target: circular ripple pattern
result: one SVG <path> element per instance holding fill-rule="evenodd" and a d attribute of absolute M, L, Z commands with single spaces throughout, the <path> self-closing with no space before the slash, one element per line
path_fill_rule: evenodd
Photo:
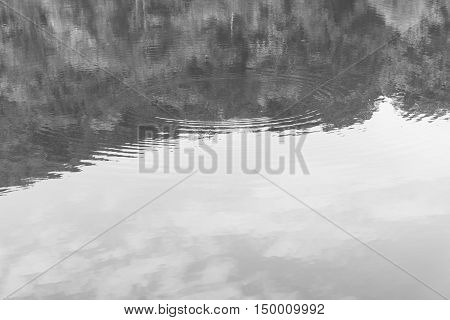
<path fill-rule="evenodd" d="M 243 76 L 233 75 L 217 78 L 205 78 L 191 79 L 184 82 L 187 85 L 202 81 L 214 82 L 221 81 L 231 81 L 244 78 L 257 80 L 263 85 L 278 84 L 282 87 L 288 86 L 297 96 L 296 101 L 282 106 L 278 112 L 276 112 L 274 117 L 241 118 L 216 121 L 208 121 L 185 119 L 178 119 L 166 117 L 156 117 L 163 123 L 168 123 L 176 126 L 180 132 L 195 133 L 219 133 L 242 129 L 254 131 L 264 131 L 268 130 L 279 131 L 295 129 L 301 129 L 305 130 L 320 125 L 322 121 L 320 112 L 317 106 L 320 104 L 329 103 L 338 98 L 342 98 L 346 90 L 342 87 L 335 84 L 335 81 L 329 81 L 325 71 L 312 72 L 303 68 L 298 68 L 294 70 L 295 74 L 283 74 L 275 70 L 266 68 L 262 70 L 251 70 Z M 298 111 L 300 105 L 302 110 L 296 115 L 285 117 L 280 117 L 284 114 Z"/>

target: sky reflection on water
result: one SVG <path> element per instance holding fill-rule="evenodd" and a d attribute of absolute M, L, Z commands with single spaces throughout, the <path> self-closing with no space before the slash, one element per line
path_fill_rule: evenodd
<path fill-rule="evenodd" d="M 0 158 L 0 294 L 6 295 L 71 251 L 183 178 L 174 171 L 143 174 L 138 171 L 136 126 L 145 122 L 179 122 L 183 130 L 215 138 L 212 147 L 219 160 L 219 168 L 213 175 L 200 172 L 97 241 L 17 293 L 16 298 L 96 298 L 303 299 L 435 299 L 440 297 L 368 250 L 257 175 L 244 174 L 238 165 L 231 175 L 223 171 L 227 152 L 226 137 L 245 131 L 252 138 L 269 132 L 271 151 L 276 155 L 290 152 L 279 136 L 309 132 L 302 152 L 310 173 L 265 175 L 444 294 L 450 295 L 449 212 L 448 192 L 450 186 L 449 161 L 448 31 L 450 27 L 446 1 L 287 1 L 71 1 L 10 1 L 22 12 L 87 57 L 91 64 L 3 8 L 1 13 L 0 124 L 2 128 Z M 390 40 L 389 44 L 334 80 L 329 79 Z M 100 69 L 104 68 L 149 98 L 143 98 Z M 181 135 L 178 142 L 190 147 L 194 142 Z M 157 153 L 168 146 L 155 142 Z"/>

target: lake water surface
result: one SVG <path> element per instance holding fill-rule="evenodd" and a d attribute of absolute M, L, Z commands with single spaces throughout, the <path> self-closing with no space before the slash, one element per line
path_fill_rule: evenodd
<path fill-rule="evenodd" d="M 450 295 L 450 46 L 450 1 L 441 0 L 205 0 L 10 0 L 0 2 L 0 295 L 18 299 L 438 299 Z M 163 157 L 188 149 L 197 154 L 203 152 L 205 143 L 216 167 L 211 173 L 197 168 L 182 170 Z M 301 146 L 301 158 L 285 158 L 296 170 L 271 171 L 279 155 L 292 156 L 292 143 Z M 148 124 L 176 128 L 173 135 L 140 136 L 138 128 Z M 261 160 L 259 174 L 244 169 L 242 159 L 253 165 Z M 144 170 L 157 164 L 156 170 Z"/>

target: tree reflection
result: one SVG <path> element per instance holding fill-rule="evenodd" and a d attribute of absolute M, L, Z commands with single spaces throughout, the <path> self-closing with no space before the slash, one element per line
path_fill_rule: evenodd
<path fill-rule="evenodd" d="M 274 117 L 293 117 L 314 109 L 319 114 L 324 130 L 334 130 L 368 120 L 374 111 L 373 100 L 380 95 L 400 95 L 404 98 L 399 106 L 407 116 L 438 116 L 449 111 L 448 66 L 449 13 L 445 1 L 416 1 L 406 5 L 402 2 L 378 0 L 320 0 L 316 1 L 292 0 L 265 1 L 253 0 L 202 1 L 198 0 L 116 0 L 112 1 L 74 0 L 54 1 L 29 0 L 9 3 L 78 52 L 68 49 L 31 24 L 4 7 L 0 9 L 2 54 L 0 58 L 0 123 L 3 130 L 1 148 L 0 187 L 26 183 L 27 178 L 49 177 L 49 172 L 75 170 L 101 148 L 118 146 L 135 139 L 135 128 L 137 124 L 170 114 L 195 120 L 219 121 L 233 118 Z M 121 81 L 146 95 L 150 102 L 129 90 Z M 341 71 L 369 54 L 368 57 L 340 76 Z M 395 41 L 375 53 L 371 53 L 394 37 Z M 110 70 L 120 81 L 101 70 Z"/>

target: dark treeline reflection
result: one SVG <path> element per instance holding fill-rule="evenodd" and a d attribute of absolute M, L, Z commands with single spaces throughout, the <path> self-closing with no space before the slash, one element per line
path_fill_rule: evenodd
<path fill-rule="evenodd" d="M 432 0 L 397 1 L 393 0 L 112 0 L 26 0 L 8 2 L 76 52 L 63 45 L 35 26 L 1 5 L 0 108 L 1 143 L 0 156 L 0 187 L 26 184 L 37 178 L 48 178 L 54 172 L 76 170 L 103 148 L 114 148 L 136 140 L 136 125 L 160 117 L 210 121 L 220 121 L 237 118 L 279 118 L 298 117 L 298 123 L 289 122 L 290 126 L 306 128 L 320 125 L 323 130 L 335 130 L 369 119 L 374 111 L 374 99 L 381 95 L 397 95 L 405 116 L 440 116 L 448 111 L 448 56 L 449 14 L 446 1 Z M 326 81 L 389 41 L 387 45 L 332 81 Z M 312 121 L 303 121 L 308 113 L 316 116 Z M 118 79 L 143 94 L 145 98 L 121 83 Z"/>

